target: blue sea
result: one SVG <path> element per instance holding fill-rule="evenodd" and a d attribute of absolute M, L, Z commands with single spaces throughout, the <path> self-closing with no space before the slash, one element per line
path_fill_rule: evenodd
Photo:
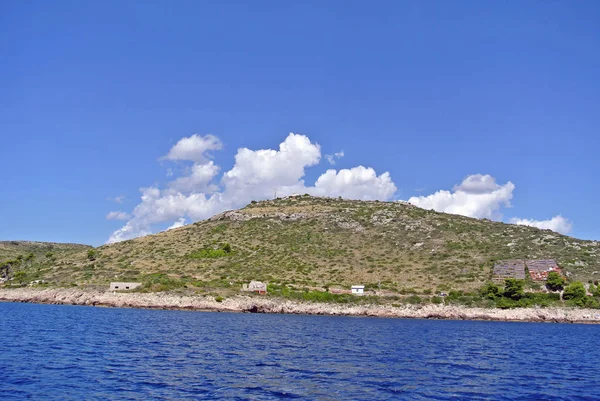
<path fill-rule="evenodd" d="M 449 321 L 286 315 L 273 315 L 95 308 L 91 307 L 0 303 L 0 400 L 267 400 L 288 399 L 313 400 L 600 400 L 600 326 L 585 325 Z"/>

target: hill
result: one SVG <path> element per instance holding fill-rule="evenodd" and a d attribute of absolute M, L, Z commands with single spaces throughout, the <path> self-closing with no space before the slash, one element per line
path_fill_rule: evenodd
<path fill-rule="evenodd" d="M 25 241 L 0 241 L 0 261 L 3 261 L 17 258 L 19 256 L 25 256 L 31 253 L 36 257 L 43 257 L 50 252 L 57 258 L 60 258 L 71 253 L 89 249 L 88 245 L 61 243 Z"/>
<path fill-rule="evenodd" d="M 597 280 L 600 276 L 600 243 L 575 239 L 551 231 L 429 211 L 401 202 L 355 201 L 305 195 L 251 203 L 241 210 L 225 212 L 207 220 L 157 234 L 96 248 L 91 256 L 83 246 L 57 255 L 53 262 L 35 276 L 59 285 L 105 285 L 110 281 L 140 281 L 155 290 L 183 287 L 204 289 L 227 288 L 238 290 L 241 283 L 255 279 L 300 288 L 348 287 L 354 283 L 395 293 L 427 293 L 452 290 L 473 290 L 491 279 L 493 262 L 503 259 L 556 259 L 572 280 Z"/>
<path fill-rule="evenodd" d="M 46 271 L 54 269 L 56 261 L 69 255 L 75 253 L 92 248 L 86 245 L 42 242 L 26 241 L 0 241 L 0 281 L 12 277 L 16 272 L 20 272 L 19 280 L 29 279 L 32 280 L 39 279 Z"/>

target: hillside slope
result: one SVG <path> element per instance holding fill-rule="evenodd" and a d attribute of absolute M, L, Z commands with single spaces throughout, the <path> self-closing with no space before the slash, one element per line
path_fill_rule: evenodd
<path fill-rule="evenodd" d="M 549 231 L 429 211 L 399 202 L 371 202 L 312 197 L 307 195 L 252 203 L 243 209 L 223 213 L 207 220 L 145 237 L 97 248 L 96 260 L 89 260 L 86 249 L 57 257 L 52 267 L 43 272 L 44 279 L 56 283 L 73 283 L 79 285 L 106 285 L 109 281 L 128 280 L 150 283 L 167 279 L 198 286 L 205 284 L 238 288 L 240 283 L 254 280 L 308 287 L 346 287 L 353 284 L 364 284 L 395 292 L 417 291 L 422 292 L 477 288 L 490 279 L 494 260 L 524 258 L 554 258 L 573 280 L 600 279 L 600 243 L 575 239 Z"/>
<path fill-rule="evenodd" d="M 36 257 L 44 257 L 49 252 L 53 253 L 54 256 L 59 258 L 74 252 L 78 252 L 91 248 L 87 245 L 63 243 L 37 242 L 32 241 L 0 241 L 0 262 L 3 261 L 17 258 L 19 256 L 25 256 L 31 252 Z"/>

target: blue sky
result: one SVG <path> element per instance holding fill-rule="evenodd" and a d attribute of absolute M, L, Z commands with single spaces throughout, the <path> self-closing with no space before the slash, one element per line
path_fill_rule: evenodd
<path fill-rule="evenodd" d="M 125 238 L 156 231 L 265 196 L 276 188 L 335 196 L 410 200 L 425 207 L 480 217 L 540 224 L 560 215 L 565 219 L 555 226 L 575 237 L 600 240 L 598 153 L 600 149 L 600 2 L 534 1 L 519 2 L 429 1 L 184 2 L 142 1 L 4 1 L 0 3 L 0 148 L 2 195 L 0 199 L 0 240 L 21 239 L 102 244 L 129 223 Z M 205 183 L 192 172 L 212 169 Z M 325 156 L 343 151 L 331 166 Z M 120 220 L 106 218 L 109 212 L 121 212 Z M 154 189 L 141 200 L 140 188 Z"/>

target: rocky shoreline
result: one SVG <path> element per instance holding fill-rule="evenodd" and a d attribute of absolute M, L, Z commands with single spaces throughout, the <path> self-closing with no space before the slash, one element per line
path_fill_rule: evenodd
<path fill-rule="evenodd" d="M 362 316 L 399 318 L 501 321 L 573 323 L 600 323 L 600 310 L 568 308 L 544 308 L 500 309 L 470 308 L 460 306 L 430 305 L 345 305 L 302 302 L 273 298 L 241 295 L 225 299 L 218 303 L 213 297 L 185 295 L 166 293 L 115 293 L 106 291 L 56 288 L 37 289 L 33 288 L 20 288 L 18 289 L 0 289 L 0 301 L 55 304 L 135 308 L 191 310 L 200 311 L 269 313 L 345 316 Z"/>

